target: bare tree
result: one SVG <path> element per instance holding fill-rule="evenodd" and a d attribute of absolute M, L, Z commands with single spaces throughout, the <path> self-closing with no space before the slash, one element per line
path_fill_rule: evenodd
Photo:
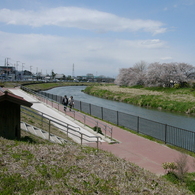
<path fill-rule="evenodd" d="M 179 179 L 180 178 L 182 180 L 183 180 L 185 176 L 189 169 L 188 165 L 187 164 L 187 159 L 188 161 L 187 157 L 188 158 L 187 154 L 181 153 L 180 153 L 179 157 L 175 161 L 177 165 L 177 173 L 176 173 Z"/>

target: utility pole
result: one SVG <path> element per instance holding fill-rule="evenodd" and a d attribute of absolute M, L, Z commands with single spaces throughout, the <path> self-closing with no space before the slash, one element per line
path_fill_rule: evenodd
<path fill-rule="evenodd" d="M 32 66 L 30 66 L 30 73 L 32 69 Z"/>
<path fill-rule="evenodd" d="M 30 70 L 31 78 L 32 80 L 32 66 L 30 66 Z"/>
<path fill-rule="evenodd" d="M 21 61 L 16 61 L 16 69 L 18 72 L 18 62 L 19 62 Z"/>
<path fill-rule="evenodd" d="M 7 58 L 6 64 L 7 68 L 6 73 L 6 80 L 8 80 L 8 72 L 9 74 L 8 70 L 9 62 L 8 64 L 8 59 L 9 59 L 11 58 Z"/>
<path fill-rule="evenodd" d="M 18 80 L 18 66 L 20 65 L 17 63 L 21 61 L 16 61 L 16 68 L 15 75 L 15 79 Z"/>
<path fill-rule="evenodd" d="M 26 63 L 22 63 L 22 80 L 23 80 L 23 74 L 24 76 L 23 71 L 24 65 L 23 64 L 24 64 Z"/>

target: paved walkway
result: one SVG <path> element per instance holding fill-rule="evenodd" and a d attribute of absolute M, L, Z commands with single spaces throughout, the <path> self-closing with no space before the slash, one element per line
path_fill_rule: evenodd
<path fill-rule="evenodd" d="M 83 139 L 82 140 L 83 144 L 85 144 L 89 142 L 95 142 L 96 144 L 97 139 L 95 134 L 94 131 L 91 131 L 91 132 L 85 127 L 82 126 L 84 125 L 80 125 L 73 120 L 62 112 L 60 112 L 56 109 L 52 108 L 52 107 L 45 104 L 31 95 L 18 88 L 14 88 L 16 89 L 9 89 L 9 91 L 10 91 L 16 95 L 23 97 L 25 100 L 30 102 L 34 104 L 31 107 L 36 110 L 46 114 L 44 116 L 53 120 L 59 123 L 56 125 L 55 123 L 55 126 L 62 129 L 66 127 L 62 127 L 60 124 L 67 123 L 65 124 L 70 124 L 68 125 L 79 132 L 77 134 L 74 130 L 74 134 L 71 134 L 71 130 L 69 128 L 69 137 L 73 139 L 75 142 L 80 143 L 81 143 L 81 138 L 80 140 L 81 134 L 79 133 L 80 131 L 83 135 Z M 100 142 L 104 142 L 104 139 L 101 139 Z M 64 123 L 60 123 L 59 122 L 59 120 L 63 122 Z M 45 116 L 48 115 L 52 117 Z M 63 110 L 63 107 L 60 108 Z"/>
<path fill-rule="evenodd" d="M 165 145 L 154 142 L 124 130 L 120 128 L 106 123 L 107 122 L 100 121 L 100 122 L 113 127 L 113 138 L 119 141 L 119 143 L 114 144 L 110 144 L 106 142 L 102 142 L 99 147 L 100 149 L 111 152 L 112 153 L 118 157 L 125 159 L 137 165 L 158 175 L 162 175 L 165 173 L 163 168 L 162 167 L 162 163 L 167 162 L 173 162 L 179 158 L 181 154 L 181 153 L 168 147 Z M 195 160 L 193 157 L 189 156 L 187 157 L 189 170 L 191 172 L 195 172 Z M 69 111 L 65 114 L 72 117 L 74 116 L 74 112 L 69 112 Z M 63 112 L 63 106 L 61 105 L 57 107 L 60 112 Z M 96 143 L 87 143 L 87 145 L 94 147 L 96 147 Z M 90 122 L 85 121 L 87 122 L 85 123 L 90 126 Z M 51 105 L 50 101 L 46 102 Z M 55 107 L 55 105 L 52 105 L 53 106 Z"/>
<path fill-rule="evenodd" d="M 167 162 L 174 162 L 181 157 L 181 153 L 175 150 L 170 148 L 163 144 L 160 144 L 137 135 L 130 132 L 124 130 L 118 127 L 108 124 L 106 122 L 102 122 L 106 125 L 106 124 L 113 127 L 113 138 L 114 138 L 120 142 L 115 144 L 110 144 L 105 142 L 100 144 L 99 148 L 106 151 L 110 152 L 118 157 L 122 158 L 131 162 L 137 165 L 158 175 L 162 175 L 166 172 L 165 171 L 162 167 L 162 163 Z M 189 172 L 195 172 L 195 158 L 192 157 L 188 155 L 187 158 L 189 170 Z M 92 143 L 88 144 L 87 145 L 95 147 L 96 146 Z M 67 113 L 71 116 L 73 114 L 71 113 Z"/>

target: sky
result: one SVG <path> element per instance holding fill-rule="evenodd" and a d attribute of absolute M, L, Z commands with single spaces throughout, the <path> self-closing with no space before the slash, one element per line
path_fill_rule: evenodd
<path fill-rule="evenodd" d="M 9 66 L 15 66 L 17 70 L 28 70 L 34 73 L 41 72 L 44 74 L 49 74 L 53 71 L 54 73 L 74 76 L 83 76 L 90 73 L 96 76 L 102 75 L 116 78 L 121 68 L 129 68 L 142 61 L 148 64 L 156 62 L 162 63 L 177 62 L 183 62 L 195 66 L 195 25 L 194 21 L 195 17 L 195 0 L 100 0 L 4 0 L 0 2 L 0 66 L 4 66 L 7 58 Z"/>

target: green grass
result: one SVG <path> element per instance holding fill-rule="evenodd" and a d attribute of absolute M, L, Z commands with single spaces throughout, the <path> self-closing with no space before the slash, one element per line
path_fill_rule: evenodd
<path fill-rule="evenodd" d="M 184 186 L 193 193 L 195 194 L 195 173 L 187 173 L 183 179 L 184 180 L 179 179 L 177 175 L 172 172 L 169 173 L 164 176 L 163 177 L 174 184 L 182 186 Z"/>
<path fill-rule="evenodd" d="M 136 94 L 136 92 L 132 93 L 122 92 L 118 93 L 117 91 L 105 90 L 105 87 L 94 85 L 94 86 L 87 87 L 84 91 L 85 93 L 99 97 L 112 100 L 119 101 L 130 104 L 137 105 L 143 107 L 158 109 L 174 112 L 180 113 L 195 114 L 195 98 L 193 99 L 191 98 L 195 96 L 195 92 L 194 89 L 190 88 L 181 88 L 177 89 L 173 88 L 168 88 L 156 87 L 144 88 L 140 86 L 128 87 L 121 87 L 123 89 L 137 89 L 142 91 L 142 94 Z M 145 93 L 148 92 L 159 92 L 162 94 L 154 94 L 156 95 L 150 94 Z M 119 89 L 120 90 L 120 86 Z"/>
<path fill-rule="evenodd" d="M 101 194 L 103 195 L 114 194 L 118 195 L 123 194 L 162 194 L 190 194 L 190 191 L 186 190 L 184 186 L 175 185 L 168 181 L 149 172 L 144 170 L 133 164 L 122 159 L 120 159 L 109 153 L 89 147 L 66 143 L 65 145 L 54 144 L 43 140 L 42 144 L 41 141 L 35 137 L 29 134 L 25 134 L 25 137 L 31 137 L 32 142 L 24 141 L 7 140 L 0 137 L 0 149 L 1 153 L 0 168 L 0 194 L 6 195 L 13 194 L 66 194 Z"/>
<path fill-rule="evenodd" d="M 190 174 L 187 174 L 186 180 L 182 183 L 172 176 L 168 175 L 165 176 L 166 180 L 140 168 L 137 166 L 122 159 L 120 159 L 109 153 L 89 147 L 82 147 L 76 144 L 68 143 L 65 145 L 54 144 L 23 131 L 21 141 L 7 140 L 0 137 L 0 194 L 83 194 L 154 194 L 191 194 L 189 190 L 194 191 L 194 183 L 195 177 L 194 173 Z M 30 118 L 26 116 L 22 116 L 24 120 L 41 125 L 40 119 Z M 54 129 L 54 133 L 58 130 Z"/>

